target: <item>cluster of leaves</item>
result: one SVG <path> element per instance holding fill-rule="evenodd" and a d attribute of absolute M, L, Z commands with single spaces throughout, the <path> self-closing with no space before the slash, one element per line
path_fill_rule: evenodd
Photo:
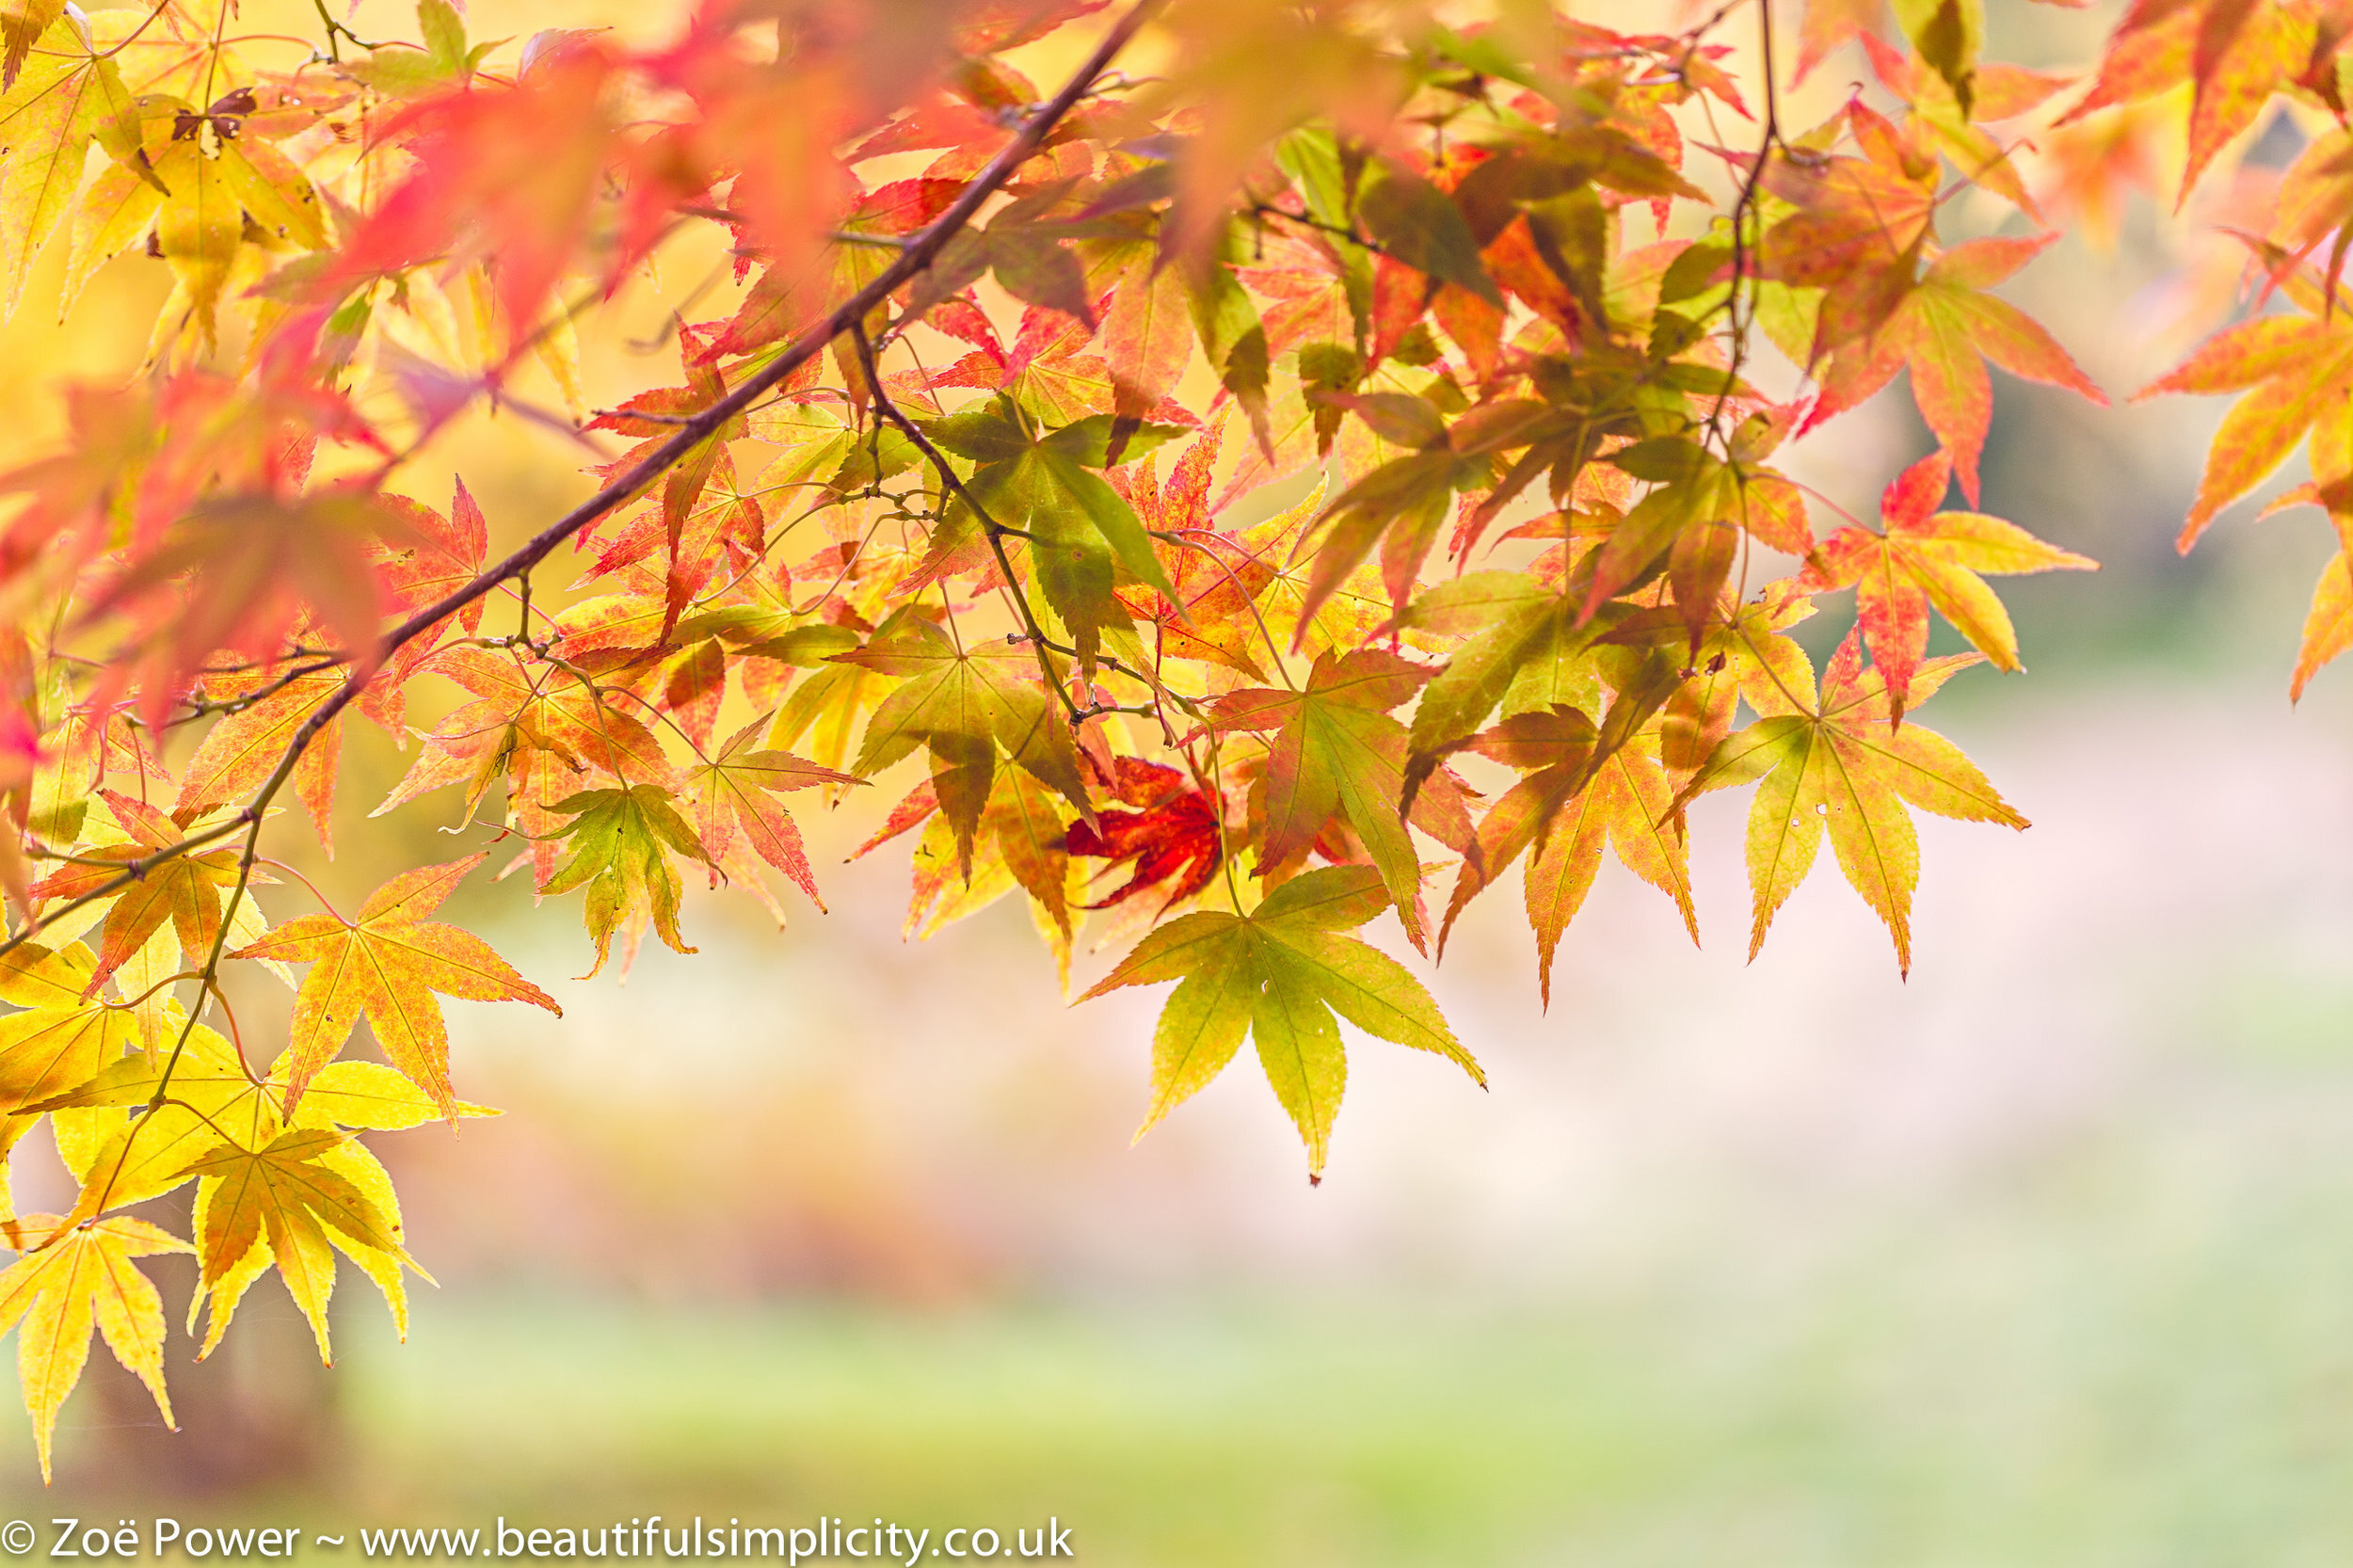
<path fill-rule="evenodd" d="M 42 1452 L 96 1328 L 165 1409 L 161 1305 L 136 1257 L 193 1249 L 209 1350 L 252 1281 L 275 1267 L 326 1343 L 338 1252 L 405 1310 L 398 1203 L 360 1134 L 487 1113 L 456 1097 L 439 997 L 555 1004 L 436 906 L 485 860 L 581 907 L 597 970 L 628 965 L 646 932 L 683 953 L 690 878 L 784 907 L 771 875 L 819 897 L 786 794 L 900 779 L 906 791 L 866 849 L 915 834 L 909 931 L 927 935 L 1003 897 L 1023 900 L 1065 975 L 1080 945 L 1128 949 L 1096 990 L 1176 980 L 1153 1042 L 1150 1127 L 1251 1041 L 1320 1177 L 1346 1076 L 1339 1023 L 1480 1069 L 1408 968 L 1349 933 L 1387 910 L 1432 954 L 1470 903 L 1519 872 L 1543 984 L 1608 845 L 1697 936 L 1685 807 L 1747 784 L 1753 953 L 1824 838 L 1909 966 L 1916 811 L 2025 827 L 1979 770 L 1913 714 L 1957 670 L 2021 660 L 1991 575 L 2092 566 L 1977 507 L 1993 365 L 2100 400 L 2053 335 L 1993 291 L 2057 236 L 2017 157 L 2023 125 L 2106 139 L 2056 162 L 2079 208 L 2137 168 L 2104 127 L 2175 92 L 2195 180 L 2277 94 L 2336 118 L 2291 174 L 2260 261 L 2297 310 L 2233 327 L 2159 388 L 2250 392 L 2226 426 L 2191 531 L 2313 433 L 2313 486 L 2353 544 L 2353 447 L 2321 419 L 2353 354 L 2331 308 L 2353 219 L 2337 4 L 2134 0 L 2089 88 L 1982 58 L 1978 1 L 1730 5 L 1680 33 L 1631 34 L 1517 4 L 1479 24 L 1330 0 L 986 0 L 933 8 L 710 2 L 654 47 L 580 31 L 478 44 L 450 0 L 420 0 L 417 42 L 365 43 L 334 21 L 308 59 L 238 34 L 231 0 L 0 6 L 0 303 L 15 311 L 37 256 L 63 247 L 65 309 L 110 257 L 160 260 L 172 287 L 135 378 L 64 389 L 71 434 L 56 455 L 0 475 L 0 785 L 11 933 L 0 949 L 0 1147 L 46 1116 L 79 1194 L 66 1215 L 10 1215 L 1 1294 Z M 307 828 L 332 854 L 343 730 L 354 711 L 416 751 L 378 813 L 453 791 L 472 854 L 395 875 L 345 918 L 268 847 Z M 598 491 L 499 560 L 474 497 L 427 472 L 435 439 L 487 408 L 587 443 Z M 586 408 L 575 322 L 714 229 L 725 242 L 712 319 L 672 318 L 677 382 Z M 1875 396 L 1901 372 L 1937 448 L 1892 480 L 1874 520 L 1844 516 L 1775 466 L 1783 445 Z M 1803 132 L 1786 127 L 1774 30 L 1796 24 L 1800 74 L 1854 44 L 1876 79 Z M 294 986 L 287 1039 L 266 1053 L 240 1034 L 223 983 L 248 968 Z M 2338 558 L 2297 679 L 2353 641 L 2353 568 Z M 1797 629 L 1852 588 L 1852 625 L 1819 669 Z M 192 1242 L 125 1211 L 194 1182 Z M 1930 659 L 1931 608 L 1975 652 Z M 2001 221 L 1961 232 L 1959 192 Z M 382 1064 L 347 1056 L 363 1017 Z"/>

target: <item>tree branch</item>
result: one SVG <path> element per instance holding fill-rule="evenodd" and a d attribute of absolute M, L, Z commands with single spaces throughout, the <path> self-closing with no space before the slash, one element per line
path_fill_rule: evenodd
<path fill-rule="evenodd" d="M 1080 68 L 934 223 L 909 241 L 895 262 L 744 383 L 680 426 L 678 432 L 615 481 L 584 502 L 498 564 L 387 633 L 378 651 L 379 660 L 503 583 L 531 570 L 561 543 L 632 498 L 767 392 L 782 382 L 899 288 L 923 272 L 1080 100 L 1162 0 L 1142 0 L 1113 26 Z M 362 682 L 356 677 L 320 710 L 291 743 L 297 748 L 354 696 Z"/>
<path fill-rule="evenodd" d="M 946 488 L 971 509 L 984 532 L 1046 683 L 1060 699 L 1075 730 L 1085 717 L 1048 658 L 1048 639 L 1013 570 L 1002 538 L 1006 533 L 1020 533 L 1001 526 L 953 470 L 947 457 L 916 424 L 900 409 L 884 390 L 870 337 L 861 322 L 853 324 L 850 329 L 877 414 L 899 427 L 932 465 Z"/>
<path fill-rule="evenodd" d="M 368 664 L 353 668 L 340 688 L 304 720 L 248 806 L 228 823 L 128 867 L 123 874 L 74 902 L 74 907 L 127 887 L 152 866 L 210 840 L 246 829 L 236 877 L 199 977 L 203 984 L 197 1004 L 189 1010 L 146 1108 L 152 1112 L 170 1103 L 168 1086 L 197 1025 L 205 993 L 214 991 L 230 931 L 258 859 L 260 832 L 267 806 L 288 781 L 302 755 L 394 651 L 510 579 L 521 579 L 564 541 L 635 496 L 760 397 L 785 379 L 924 270 L 1076 104 L 1161 2 L 1140 0 L 1111 29 L 1070 79 L 1035 114 L 933 224 L 908 241 L 894 263 L 732 392 L 685 424 L 654 452 L 497 564 L 383 635 Z M 86 1219 L 103 1214 L 137 1136 L 135 1128 Z M 29 931 L 0 944 L 2 955 L 28 938 Z"/>

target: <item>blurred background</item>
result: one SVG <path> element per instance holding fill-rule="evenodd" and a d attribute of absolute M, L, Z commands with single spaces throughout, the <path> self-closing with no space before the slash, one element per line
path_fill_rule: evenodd
<path fill-rule="evenodd" d="M 2007 582 L 2032 676 L 1965 675 L 1922 718 L 1963 744 L 2035 826 L 2024 835 L 1925 817 L 1913 974 L 1899 982 L 1884 933 L 1824 859 L 1749 966 L 1739 794 L 1691 812 L 1704 946 L 1613 861 L 1563 944 L 1546 1015 L 1513 892 L 1483 900 L 1428 982 L 1494 1084 L 1484 1096 L 1438 1060 L 1359 1041 L 1326 1182 L 1311 1192 L 1295 1137 L 1247 1060 L 1135 1147 L 1156 991 L 1069 1008 L 1022 909 L 1004 903 L 921 945 L 903 942 L 905 845 L 840 866 L 903 783 L 840 809 L 792 797 L 831 904 L 778 931 L 745 899 L 693 899 L 688 959 L 650 945 L 625 984 L 563 982 L 589 962 L 569 901 L 536 910 L 517 883 L 471 888 L 450 907 L 558 998 L 567 1015 L 449 1003 L 459 1090 L 505 1116 L 372 1140 L 400 1183 L 411 1247 L 435 1273 L 404 1346 L 366 1284 L 345 1270 L 330 1374 L 273 1277 L 249 1295 L 224 1351 L 200 1367 L 173 1340 L 177 1437 L 103 1354 L 62 1417 L 59 1484 L 42 1496 L 20 1413 L 0 1414 L 0 1509 L 248 1523 L 597 1524 L 626 1514 L 1070 1527 L 1082 1561 L 1127 1564 L 2333 1565 L 2353 1528 L 2353 671 L 2332 670 L 2291 711 L 2285 689 L 2311 583 L 2332 546 L 2317 512 L 2249 525 L 2241 507 L 2186 561 L 2170 545 L 2221 404 L 2183 398 L 2100 410 L 1999 376 L 1985 508 L 2105 563 L 2099 576 Z M 2302 145 L 2283 119 L 2258 130 L 2244 170 L 2176 224 L 2137 200 L 2108 248 L 2064 240 L 2012 289 L 2120 403 L 2220 319 L 2232 277 L 2210 234 Z M 135 363 L 158 280 L 138 258 L 104 272 L 68 329 L 48 328 L 40 280 L 5 341 L 44 372 L 0 382 L 11 452 L 56 428 L 48 379 Z M 399 862 L 454 856 L 447 798 L 362 820 L 406 760 L 372 729 L 353 736 L 332 891 L 362 892 Z M 483 500 L 497 536 L 519 537 L 584 489 L 578 450 L 513 419 L 468 430 L 445 456 Z M 1798 472 L 1852 511 L 1929 442 L 1895 391 L 1801 448 Z M 669 376 L 629 342 L 701 272 L 691 257 L 586 337 L 593 387 L 608 397 Z M 2110 16 L 1996 6 L 2010 58 L 2087 59 Z M 481 3 L 476 38 L 538 25 L 531 7 Z M 1835 60 L 1801 100 L 1826 112 L 1849 88 Z M 397 9 L 368 0 L 359 25 L 395 28 Z M 194 1272 L 159 1260 L 176 1306 Z M 1389 920 L 1368 933 L 1411 960 Z M 1081 988 L 1115 953 L 1081 956 Z"/>

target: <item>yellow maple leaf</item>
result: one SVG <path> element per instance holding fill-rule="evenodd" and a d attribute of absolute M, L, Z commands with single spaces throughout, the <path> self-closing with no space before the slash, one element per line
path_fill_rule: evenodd
<path fill-rule="evenodd" d="M 44 1482 L 51 1477 L 51 1448 L 57 1411 L 77 1383 L 87 1358 L 92 1328 L 102 1334 L 118 1361 L 141 1379 L 154 1398 L 166 1425 L 176 1430 L 164 1380 L 162 1358 L 165 1326 L 159 1296 L 153 1286 L 130 1261 L 135 1256 L 193 1250 L 187 1243 L 140 1220 L 119 1216 L 56 1234 L 56 1218 L 32 1215 L 8 1229 L 12 1243 L 35 1247 L 0 1273 L 0 1332 L 20 1327 L 19 1368 L 25 1405 L 32 1416 Z"/>
<path fill-rule="evenodd" d="M 182 1175 L 203 1177 L 193 1214 L 204 1291 L 212 1320 L 200 1355 L 216 1346 L 244 1290 L 274 1261 L 292 1297 L 310 1320 L 324 1362 L 332 1365 L 326 1313 L 334 1284 L 336 1245 L 367 1265 L 358 1248 L 393 1259 L 430 1279 L 401 1244 L 399 1228 L 363 1181 L 326 1162 L 349 1144 L 348 1134 L 312 1128 L 282 1131 L 259 1150 L 221 1142 L 184 1168 Z"/>

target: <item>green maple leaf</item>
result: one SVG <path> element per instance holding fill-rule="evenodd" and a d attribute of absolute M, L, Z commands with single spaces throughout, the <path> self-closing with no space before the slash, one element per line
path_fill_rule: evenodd
<path fill-rule="evenodd" d="M 593 977 L 605 964 L 612 936 L 625 919 L 640 921 L 648 916 L 664 943 L 682 954 L 698 951 L 684 943 L 677 923 L 681 883 L 669 858 L 669 851 L 708 861 L 705 848 L 684 817 L 670 804 L 673 795 L 656 785 L 583 791 L 554 804 L 553 810 L 575 818 L 556 832 L 570 840 L 571 855 L 541 890 L 555 895 L 586 886 L 584 921 L 597 947 L 597 963 L 584 978 Z"/>
<path fill-rule="evenodd" d="M 1420 880 L 1420 865 L 1402 817 L 1408 730 L 1387 712 L 1412 697 L 1431 671 L 1383 650 L 1368 649 L 1343 656 L 1324 655 L 1317 661 L 1305 692 L 1248 687 L 1225 695 L 1214 706 L 1211 722 L 1218 729 L 1274 730 L 1260 792 L 1266 824 L 1257 861 L 1263 873 L 1305 854 L 1337 814 L 1362 841 L 1417 946 L 1422 937 L 1415 902 Z"/>
<path fill-rule="evenodd" d="M 1095 415 L 1039 436 L 1009 397 L 1001 396 L 930 424 L 927 434 L 939 447 L 977 464 L 966 486 L 997 525 L 1027 536 L 1032 571 L 1048 604 L 1070 631 L 1083 665 L 1091 665 L 1103 631 L 1131 629 L 1133 620 L 1112 591 L 1120 570 L 1178 603 L 1178 597 L 1133 509 L 1096 471 L 1139 456 L 1182 432 L 1179 427 Z M 933 563 L 947 562 L 969 543 L 980 523 L 959 502 L 935 543 Z"/>
<path fill-rule="evenodd" d="M 1454 1037 L 1426 989 L 1401 965 L 1362 940 L 1343 935 L 1376 916 L 1392 901 L 1378 871 L 1353 865 L 1320 869 L 1286 882 L 1247 916 L 1213 911 L 1187 915 L 1148 934 L 1112 974 L 1085 993 L 1082 1001 L 1120 987 L 1177 980 L 1155 1031 L 1152 1104 L 1138 1137 L 1222 1072 L 1249 1035 L 1277 1098 L 1298 1127 L 1308 1152 L 1310 1180 L 1320 1181 L 1345 1081 L 1346 1062 L 1334 1014 L 1369 1034 L 1449 1058 L 1484 1087 L 1483 1071 Z"/>
<path fill-rule="evenodd" d="M 996 640 L 968 651 L 936 626 L 911 617 L 883 631 L 862 649 L 835 656 L 835 661 L 905 679 L 874 710 L 854 772 L 869 777 L 925 746 L 931 752 L 934 788 L 941 809 L 954 829 L 959 854 L 969 879 L 971 844 L 990 795 L 1000 746 L 1017 765 L 1073 802 L 1082 813 L 1091 812 L 1075 743 L 1048 692 L 1035 681 L 1033 656 Z"/>
<path fill-rule="evenodd" d="M 1399 624 L 1467 637 L 1432 680 L 1415 712 L 1411 732 L 1414 778 L 1426 776 L 1441 756 L 1466 742 L 1500 702 L 1509 712 L 1561 703 L 1597 708 L 1590 648 L 1595 638 L 1614 625 L 1618 616 L 1607 613 L 1578 626 L 1577 597 L 1519 571 L 1473 572 L 1442 584 L 1418 597 Z"/>

